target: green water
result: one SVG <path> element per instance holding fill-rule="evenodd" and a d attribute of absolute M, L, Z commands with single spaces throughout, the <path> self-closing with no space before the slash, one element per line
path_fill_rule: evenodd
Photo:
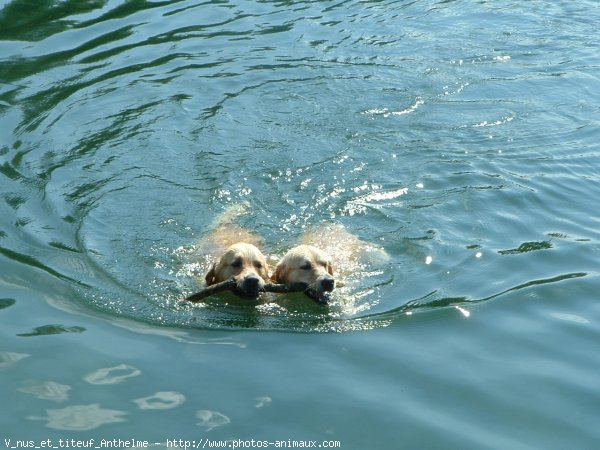
<path fill-rule="evenodd" d="M 91 439 L 148 441 L 151 447 L 227 444 L 230 448 L 312 441 L 345 449 L 595 449 L 600 441 L 599 275 L 600 47 L 596 38 L 600 7 L 596 1 L 525 2 L 423 1 L 336 2 L 196 1 L 12 1 L 0 1 L 0 391 L 0 447 L 54 447 Z M 197 246 L 224 213 L 244 206 L 237 223 L 263 236 L 268 253 L 280 257 L 307 230 L 323 224 L 340 224 L 364 242 L 384 249 L 386 257 L 367 261 L 325 309 L 297 295 L 258 305 L 220 299 L 192 307 L 177 301 L 202 287 L 197 278 L 208 268 Z"/>

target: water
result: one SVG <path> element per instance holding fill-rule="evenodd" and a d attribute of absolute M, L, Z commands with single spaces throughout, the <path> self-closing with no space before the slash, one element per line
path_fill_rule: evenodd
<path fill-rule="evenodd" d="M 166 448 L 174 439 L 243 440 L 339 441 L 342 448 L 595 449 L 600 439 L 596 421 L 600 412 L 598 343 L 599 237 L 600 49 L 596 38 L 600 9 L 596 1 L 549 2 L 395 1 L 364 2 L 142 1 L 30 2 L 0 1 L 0 319 L 1 436 L 7 449 L 19 441 L 65 440 L 135 439 Z M 262 235 L 270 255 L 280 256 L 308 230 L 324 224 L 340 225 L 365 243 L 384 249 L 386 256 L 362 263 L 326 309 L 296 295 L 256 306 L 220 298 L 190 308 L 177 300 L 201 287 L 198 277 L 207 267 L 198 246 L 222 215 L 241 208 L 237 223 Z"/>

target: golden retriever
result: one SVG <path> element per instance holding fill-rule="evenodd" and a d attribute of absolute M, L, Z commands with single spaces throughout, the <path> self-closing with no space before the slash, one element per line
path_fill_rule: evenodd
<path fill-rule="evenodd" d="M 264 287 L 265 281 L 269 278 L 268 271 L 268 267 L 265 256 L 262 253 L 255 245 L 244 242 L 238 242 L 228 247 L 218 261 L 214 263 L 205 277 L 206 285 L 209 286 L 233 278 L 237 281 L 237 286 L 234 292 L 237 295 L 244 298 L 257 299 Z"/>
<path fill-rule="evenodd" d="M 232 223 L 237 217 L 245 212 L 244 205 L 233 205 L 225 211 L 223 215 L 216 220 L 215 229 L 208 235 L 203 237 L 198 247 L 204 255 L 207 260 L 212 261 L 210 268 L 205 277 L 206 285 L 209 286 L 233 278 L 237 281 L 237 286 L 234 292 L 237 296 L 256 300 L 264 288 L 265 283 L 269 278 L 269 271 L 268 264 L 264 255 L 259 248 L 262 244 L 262 239 L 253 233 Z"/>
<path fill-rule="evenodd" d="M 299 282 L 303 282 L 308 284 L 308 288 L 305 292 L 308 296 L 319 303 L 327 303 L 329 299 L 329 294 L 335 289 L 335 280 L 333 276 L 333 265 L 330 256 L 323 251 L 316 247 L 311 245 L 300 245 L 293 248 L 287 252 L 277 265 L 271 278 L 273 282 L 285 284 Z"/>
<path fill-rule="evenodd" d="M 271 278 L 273 282 L 280 283 L 305 282 L 309 284 L 309 290 L 305 293 L 319 303 L 328 303 L 335 288 L 357 283 L 369 273 L 370 262 L 378 262 L 387 260 L 387 255 L 382 248 L 366 243 L 340 225 L 336 224 L 323 224 L 304 233 L 301 238 L 301 244 L 289 250 L 279 262 L 275 268 Z M 336 273 L 334 278 L 334 265 Z"/>

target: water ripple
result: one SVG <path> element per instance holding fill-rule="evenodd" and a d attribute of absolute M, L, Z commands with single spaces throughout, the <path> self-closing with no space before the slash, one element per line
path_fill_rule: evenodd
<path fill-rule="evenodd" d="M 440 2 L 202 2 L 188 0 L 168 2 L 47 2 L 31 11 L 24 2 L 12 1 L 0 9 L 0 120 L 7 133 L 0 138 L 0 256 L 10 263 L 73 288 L 85 306 L 147 323 L 185 328 L 270 329 L 306 331 L 341 331 L 386 326 L 412 310 L 469 306 L 525 289 L 593 275 L 599 223 L 590 206 L 598 191 L 597 109 L 591 100 L 598 84 L 595 43 L 580 36 L 593 36 L 597 25 L 580 7 L 559 3 L 549 24 L 562 31 L 576 23 L 580 34 L 564 33 L 556 40 L 530 11 L 517 10 L 526 27 L 515 30 L 513 13 L 490 3 L 477 4 L 475 12 Z M 223 299 L 192 308 L 180 307 L 178 299 L 201 286 L 197 279 L 206 268 L 206 256 L 194 253 L 215 217 L 240 202 L 250 206 L 239 224 L 263 235 L 274 258 L 293 245 L 306 230 L 325 224 L 342 225 L 360 240 L 385 251 L 389 259 L 364 265 L 355 273 L 356 284 L 340 290 L 335 303 L 327 312 L 294 296 L 254 306 Z M 475 13 L 479 24 L 467 42 L 455 30 Z M 31 333 L 76 330 L 60 325 L 48 325 Z M 560 261 L 570 261 L 573 269 L 565 270 Z"/>

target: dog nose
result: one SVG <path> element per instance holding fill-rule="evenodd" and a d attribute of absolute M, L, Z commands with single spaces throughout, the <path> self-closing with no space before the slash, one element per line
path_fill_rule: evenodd
<path fill-rule="evenodd" d="M 238 285 L 240 290 L 247 296 L 258 297 L 259 294 L 263 287 L 263 281 L 258 276 L 254 275 L 249 275 L 244 277 Z"/>
<path fill-rule="evenodd" d="M 322 289 L 329 292 L 333 290 L 335 286 L 335 282 L 334 278 L 326 278 L 321 281 L 321 283 Z"/>
<path fill-rule="evenodd" d="M 258 277 L 254 276 L 247 276 L 249 277 L 245 277 L 243 282 L 244 286 L 248 288 L 257 289 L 260 281 Z"/>

